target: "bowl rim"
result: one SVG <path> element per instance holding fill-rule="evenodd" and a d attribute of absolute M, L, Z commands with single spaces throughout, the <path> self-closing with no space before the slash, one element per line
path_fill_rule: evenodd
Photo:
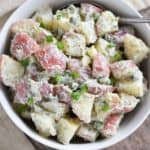
<path fill-rule="evenodd" d="M 109 147 L 115 144 L 120 142 L 129 136 L 136 130 L 137 130 L 149 115 L 150 113 L 150 111 L 145 113 L 145 114 L 138 124 L 137 123 L 133 129 L 125 135 L 119 138 L 118 140 L 117 138 L 111 142 L 107 141 L 101 145 L 100 144 L 98 141 L 94 143 L 78 144 L 72 144 L 66 145 L 60 144 L 49 139 L 45 139 L 45 138 L 41 136 L 37 133 L 30 129 L 24 122 L 15 112 L 12 108 L 9 102 L 6 100 L 4 92 L 1 89 L 0 91 L 0 96 L 1 98 L 0 102 L 3 108 L 9 117 L 16 126 L 23 132 L 37 142 L 38 142 L 51 148 L 59 149 L 64 150 L 75 150 L 80 147 L 81 150 L 84 149 L 90 150 L 101 149 Z M 12 17 L 16 15 L 21 10 L 26 6 L 26 4 L 30 3 L 33 0 L 27 0 L 19 7 L 14 11 L 3 26 L 0 35 L 0 39 L 1 39 L 3 34 L 2 34 L 5 28 L 10 21 Z M 134 11 L 135 15 L 139 16 L 137 17 L 142 17 L 142 15 L 130 4 L 124 0 L 118 0 L 128 7 Z M 147 26 L 147 29 L 150 30 L 150 26 Z"/>

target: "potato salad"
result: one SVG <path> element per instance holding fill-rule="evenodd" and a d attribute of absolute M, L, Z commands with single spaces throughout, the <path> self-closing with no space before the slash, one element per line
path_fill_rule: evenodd
<path fill-rule="evenodd" d="M 11 37 L 10 48 L 9 54 L 2 54 L 0 57 L 0 79 L 3 84 L 8 87 L 12 94 L 10 97 L 13 107 L 18 114 L 26 121 L 42 136 L 47 138 L 56 137 L 59 142 L 63 144 L 69 144 L 76 137 L 89 142 L 93 142 L 102 138 L 107 138 L 115 135 L 124 116 L 134 110 L 146 92 L 146 81 L 141 70 L 139 69 L 139 65 L 148 55 L 150 48 L 145 44 L 143 40 L 136 36 L 135 29 L 131 26 L 119 25 L 119 17 L 109 10 L 103 9 L 87 3 L 83 3 L 79 6 L 71 5 L 66 8 L 54 11 L 51 7 L 45 7 L 39 10 L 30 18 L 19 20 L 12 24 L 10 31 Z"/>

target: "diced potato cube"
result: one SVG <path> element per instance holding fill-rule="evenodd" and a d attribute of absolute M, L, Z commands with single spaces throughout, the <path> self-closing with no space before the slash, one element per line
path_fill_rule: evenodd
<path fill-rule="evenodd" d="M 115 89 L 113 86 L 104 84 L 99 84 L 96 80 L 90 79 L 91 80 L 87 80 L 85 83 L 88 87 L 88 92 L 95 95 L 102 96 L 108 92 L 113 92 Z"/>
<path fill-rule="evenodd" d="M 96 139 L 98 136 L 99 135 L 97 130 L 96 130 L 90 125 L 82 124 L 84 125 L 80 125 L 82 126 L 78 129 L 77 133 L 77 137 L 78 136 L 82 138 L 87 141 L 93 142 L 97 140 Z"/>
<path fill-rule="evenodd" d="M 36 113 L 38 112 L 32 112 L 31 114 L 32 120 L 34 123 L 37 129 L 41 135 L 47 137 L 51 135 L 51 136 L 55 136 L 56 135 L 55 122 L 53 117 L 50 113 L 44 112 Z"/>
<path fill-rule="evenodd" d="M 99 7 L 96 7 L 96 6 L 89 3 L 81 3 L 81 11 L 80 9 L 81 15 L 84 19 L 84 20 L 88 20 L 92 18 L 95 19 L 95 17 L 96 17 L 101 14 L 99 13 L 103 10 Z"/>
<path fill-rule="evenodd" d="M 84 55 L 81 60 L 82 66 L 84 67 L 88 67 L 91 62 L 91 60 L 89 56 L 88 55 Z"/>
<path fill-rule="evenodd" d="M 117 108 L 121 106 L 121 101 L 120 97 L 117 94 L 113 93 L 108 93 L 110 92 L 106 93 L 103 97 L 100 97 L 96 102 L 94 106 L 95 113 L 96 113 L 95 115 L 97 119 L 98 120 L 102 122 L 104 122 L 104 121 L 107 117 L 110 114 L 116 111 Z"/>
<path fill-rule="evenodd" d="M 44 109 L 46 109 L 46 110 L 51 112 L 55 114 L 53 115 L 55 115 L 57 120 L 61 117 L 65 115 L 68 111 L 68 106 L 67 105 L 63 103 L 59 103 L 58 101 L 51 101 L 47 102 L 42 102 L 42 104 L 41 104 Z"/>
<path fill-rule="evenodd" d="M 119 61 L 110 65 L 111 70 L 113 75 L 115 78 L 120 80 L 127 79 L 131 79 L 135 77 L 138 78 L 135 80 L 143 78 L 143 74 L 142 73 L 139 69 L 135 64 L 133 61 L 129 60 L 121 60 L 123 61 Z"/>
<path fill-rule="evenodd" d="M 73 31 L 75 27 L 74 25 L 70 23 L 70 19 L 66 10 L 64 9 L 62 10 L 57 10 L 56 14 L 54 16 L 52 28 L 54 30 L 59 30 L 57 29 L 61 30 L 60 29 L 66 32 L 69 31 Z"/>
<path fill-rule="evenodd" d="M 101 101 L 96 101 L 94 105 L 94 111 L 92 115 L 92 120 L 98 121 L 96 120 L 103 122 L 104 122 L 104 121 L 111 112 L 111 109 L 107 108 L 109 109 L 105 111 L 101 110 L 103 109 L 103 105 Z"/>
<path fill-rule="evenodd" d="M 137 105 L 140 101 L 141 100 L 136 98 L 136 97 L 123 93 L 120 94 L 120 95 L 122 106 L 122 111 L 121 109 L 120 113 L 124 113 L 131 112 Z"/>
<path fill-rule="evenodd" d="M 91 46 L 91 47 L 87 49 L 87 54 L 93 59 L 97 54 L 98 53 L 95 47 L 93 46 Z"/>
<path fill-rule="evenodd" d="M 79 118 L 79 119 L 86 123 L 89 123 L 91 120 L 92 109 L 93 107 L 95 96 L 87 93 L 83 94 L 82 94 L 79 99 L 80 100 L 74 101 L 76 100 L 72 100 L 72 104 L 70 105 L 72 105 L 72 109 L 75 115 L 76 114 Z"/>
<path fill-rule="evenodd" d="M 95 47 L 99 53 L 100 51 L 105 57 L 106 55 L 106 57 L 110 62 L 111 60 L 111 58 L 115 56 L 116 52 L 116 49 L 114 44 L 113 43 L 109 43 L 109 42 L 101 38 L 99 38 L 96 43 L 95 46 Z"/>
<path fill-rule="evenodd" d="M 32 38 L 26 33 L 22 32 L 23 33 L 18 33 L 16 34 L 11 42 L 10 53 L 11 51 L 11 53 L 16 59 L 21 60 L 31 57 L 31 55 L 39 50 L 40 48 L 36 41 Z"/>
<path fill-rule="evenodd" d="M 80 125 L 80 122 L 78 120 L 65 118 L 61 118 L 58 122 L 57 127 L 57 137 L 58 141 L 59 141 L 64 144 L 69 144 L 71 140 L 75 134 Z"/>
<path fill-rule="evenodd" d="M 140 39 L 130 34 L 126 34 L 124 40 L 125 53 L 128 59 L 132 59 L 135 63 L 140 63 L 147 55 L 150 51 L 150 48 L 146 46 L 146 44 Z"/>
<path fill-rule="evenodd" d="M 104 125 L 103 129 L 100 130 L 100 133 L 105 137 L 109 137 L 115 135 L 119 126 L 120 123 L 123 117 L 123 115 L 121 114 L 116 114 L 112 115 L 108 116 L 108 117 L 105 122 Z"/>
<path fill-rule="evenodd" d="M 33 17 L 33 19 L 34 19 L 38 22 L 42 24 L 43 26 L 44 27 L 48 29 L 51 29 L 53 16 L 52 9 L 50 7 L 46 7 L 44 8 L 43 8 L 37 11 Z"/>
<path fill-rule="evenodd" d="M 104 95 L 105 101 L 108 105 L 109 103 L 110 108 L 112 109 L 118 106 L 121 102 L 121 100 L 118 94 L 114 93 L 107 93 Z"/>
<path fill-rule="evenodd" d="M 100 36 L 102 36 L 107 33 L 113 32 L 118 30 L 118 17 L 115 17 L 115 16 L 112 12 L 108 11 L 103 11 L 99 17 L 96 24 L 97 35 Z"/>
<path fill-rule="evenodd" d="M 11 30 L 12 35 L 14 35 L 19 32 L 19 33 L 22 32 L 28 33 L 31 37 L 34 37 L 37 32 L 39 29 L 39 23 L 38 23 L 31 19 L 24 19 L 20 20 L 16 22 L 12 25 Z"/>
<path fill-rule="evenodd" d="M 0 58 L 0 78 L 4 85 L 14 88 L 15 88 L 16 83 L 21 79 L 24 73 L 24 67 L 18 62 L 12 58 L 6 55 L 1 55 Z"/>
<path fill-rule="evenodd" d="M 93 58 L 92 69 L 92 76 L 95 78 L 100 78 L 98 77 L 104 78 L 108 78 L 110 74 L 109 64 L 106 58 L 100 53 L 99 53 Z"/>
<path fill-rule="evenodd" d="M 85 39 L 83 35 L 76 33 L 72 32 L 68 32 L 64 34 L 62 41 L 64 45 L 64 50 L 66 54 L 66 55 L 80 57 L 81 55 L 82 57 L 85 52 L 85 48 L 86 50 L 85 45 Z"/>
<path fill-rule="evenodd" d="M 64 71 L 66 67 L 67 58 L 62 51 L 59 50 L 56 45 L 52 44 L 45 46 L 44 48 L 38 51 L 37 51 L 35 55 L 37 59 L 40 63 L 43 68 L 48 71 L 52 73 L 50 74 L 53 74 L 60 73 Z M 43 59 L 44 58 L 46 59 Z"/>
<path fill-rule="evenodd" d="M 77 7 L 71 4 L 67 9 L 64 10 L 66 11 L 68 18 L 69 18 L 71 23 L 74 25 L 75 25 L 79 22 L 81 21 L 80 13 L 80 9 Z"/>
<path fill-rule="evenodd" d="M 83 21 L 79 22 L 78 27 L 78 31 L 82 34 L 83 34 L 86 40 L 86 44 L 90 44 L 95 42 L 97 38 L 96 31 L 95 32 L 95 27 L 94 20 L 90 20 L 86 21 Z"/>
<path fill-rule="evenodd" d="M 119 91 L 122 92 L 126 93 L 133 96 L 142 97 L 144 94 L 144 87 L 143 80 L 141 79 L 134 81 L 119 81 L 117 86 Z"/>

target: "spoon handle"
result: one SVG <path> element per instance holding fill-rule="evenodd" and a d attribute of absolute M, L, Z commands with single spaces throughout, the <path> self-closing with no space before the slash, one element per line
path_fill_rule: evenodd
<path fill-rule="evenodd" d="M 120 17 L 119 22 L 124 24 L 128 23 L 126 24 L 135 23 L 150 23 L 150 18 L 121 18 Z"/>

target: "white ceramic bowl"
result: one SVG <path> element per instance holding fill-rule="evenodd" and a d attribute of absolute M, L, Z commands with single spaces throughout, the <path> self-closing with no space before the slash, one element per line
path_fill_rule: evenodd
<path fill-rule="evenodd" d="M 57 142 L 50 139 L 46 139 L 42 137 L 28 127 L 13 110 L 9 101 L 12 98 L 9 98 L 5 91 L 3 87 L 1 87 L 0 94 L 0 101 L 4 109 L 10 118 L 16 125 L 19 128 L 30 137 L 38 142 L 50 147 L 57 149 L 66 150 L 78 150 L 76 149 L 85 150 L 93 150 L 105 148 L 110 146 L 124 139 L 133 133 L 144 121 L 148 116 L 150 112 L 150 99 L 149 101 L 150 96 L 150 92 L 149 91 L 143 99 L 143 100 L 137 108 L 136 110 L 126 116 L 119 129 L 118 133 L 113 137 L 106 139 L 94 142 L 94 143 L 83 144 L 83 143 L 79 144 L 75 144 L 63 145 Z M 69 0 L 28 0 L 20 7 L 16 10 L 8 20 L 4 26 L 1 32 L 0 37 L 0 52 L 3 53 L 6 49 L 7 51 L 7 44 L 9 37 L 9 29 L 13 22 L 20 19 L 30 17 L 36 10 L 44 5 L 50 4 L 53 7 L 57 7 L 62 5 L 68 2 L 72 2 Z M 141 17 L 139 13 L 133 8 L 124 1 L 122 0 L 92 0 L 105 6 L 109 9 L 113 10 L 116 13 L 122 16 L 135 17 Z M 150 29 L 148 25 L 142 24 L 136 24 L 135 27 L 137 30 L 140 36 L 144 39 L 147 44 L 150 44 Z M 145 61 L 144 62 L 143 68 L 145 76 L 147 77 L 148 83 L 150 83 L 150 58 Z M 80 2 L 82 1 L 80 0 L 76 0 L 76 1 Z"/>

